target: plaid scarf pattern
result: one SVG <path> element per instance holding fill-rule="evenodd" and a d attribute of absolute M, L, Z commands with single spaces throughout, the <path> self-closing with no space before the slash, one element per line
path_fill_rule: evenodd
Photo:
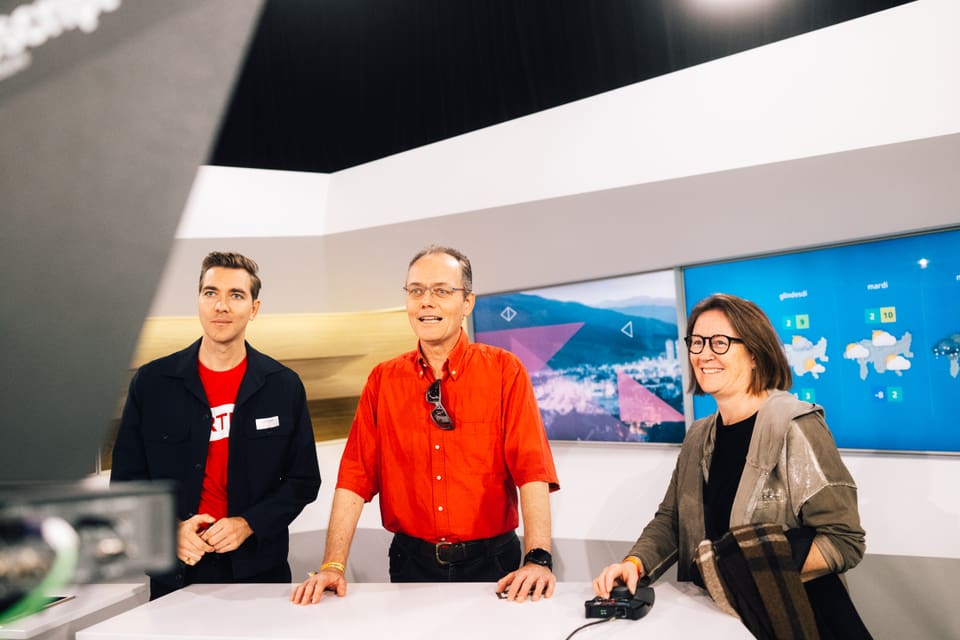
<path fill-rule="evenodd" d="M 756 637 L 762 640 L 820 640 L 815 617 L 792 555 L 791 547 L 780 524 L 751 524 L 733 528 L 716 542 L 705 540 L 698 546 L 696 562 L 708 592 L 722 610 L 739 618 Z"/>

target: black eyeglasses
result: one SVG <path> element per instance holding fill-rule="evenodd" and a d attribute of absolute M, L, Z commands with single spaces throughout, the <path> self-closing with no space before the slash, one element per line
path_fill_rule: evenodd
<path fill-rule="evenodd" d="M 714 354 L 721 355 L 729 351 L 732 343 L 744 343 L 742 339 L 719 334 L 707 337 L 693 334 L 694 335 L 687 336 L 684 340 L 690 353 L 695 354 L 700 354 L 708 343 Z"/>
<path fill-rule="evenodd" d="M 434 404 L 434 408 L 430 413 L 432 419 L 437 427 L 443 430 L 454 430 L 454 425 L 453 420 L 443 405 L 441 399 L 441 380 L 435 380 L 426 391 L 425 396 L 426 402 Z"/>

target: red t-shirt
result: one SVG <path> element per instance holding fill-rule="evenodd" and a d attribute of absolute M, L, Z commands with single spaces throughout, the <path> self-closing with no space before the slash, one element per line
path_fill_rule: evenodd
<path fill-rule="evenodd" d="M 228 515 L 227 483 L 228 471 L 229 436 L 236 397 L 247 366 L 247 360 L 245 356 L 240 364 L 228 371 L 215 371 L 208 368 L 198 361 L 200 379 L 211 407 L 212 423 L 209 443 L 199 504 L 197 514 L 208 514 L 216 519 L 220 519 Z"/>
<path fill-rule="evenodd" d="M 519 524 L 517 487 L 532 481 L 547 481 L 552 491 L 559 488 L 554 462 L 529 378 L 518 358 L 505 350 L 481 344 L 469 344 L 464 332 L 445 365 L 441 390 L 442 402 L 456 426 L 448 432 L 437 427 L 429 415 L 434 406 L 426 402 L 425 393 L 434 377 L 417 350 L 378 365 L 367 379 L 341 461 L 337 486 L 353 491 L 367 501 L 379 492 L 383 527 L 432 542 L 473 540 L 496 536 L 516 528 Z"/>

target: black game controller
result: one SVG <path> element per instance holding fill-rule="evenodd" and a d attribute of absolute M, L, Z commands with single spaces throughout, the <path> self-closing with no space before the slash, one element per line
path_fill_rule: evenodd
<path fill-rule="evenodd" d="M 622 585 L 615 585 L 611 591 L 609 599 L 598 596 L 585 602 L 585 612 L 587 618 L 618 618 L 636 620 L 645 616 L 653 606 L 655 599 L 655 594 L 653 588 L 646 586 L 638 586 L 635 594 L 631 593 L 627 587 Z"/>

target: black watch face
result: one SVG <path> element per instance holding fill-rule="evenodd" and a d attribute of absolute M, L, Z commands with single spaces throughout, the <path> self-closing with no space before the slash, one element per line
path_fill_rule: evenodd
<path fill-rule="evenodd" d="M 529 551 L 526 555 L 524 559 L 525 562 L 530 562 L 550 568 L 552 568 L 552 557 L 550 553 L 543 549 L 539 548 L 536 548 Z"/>

